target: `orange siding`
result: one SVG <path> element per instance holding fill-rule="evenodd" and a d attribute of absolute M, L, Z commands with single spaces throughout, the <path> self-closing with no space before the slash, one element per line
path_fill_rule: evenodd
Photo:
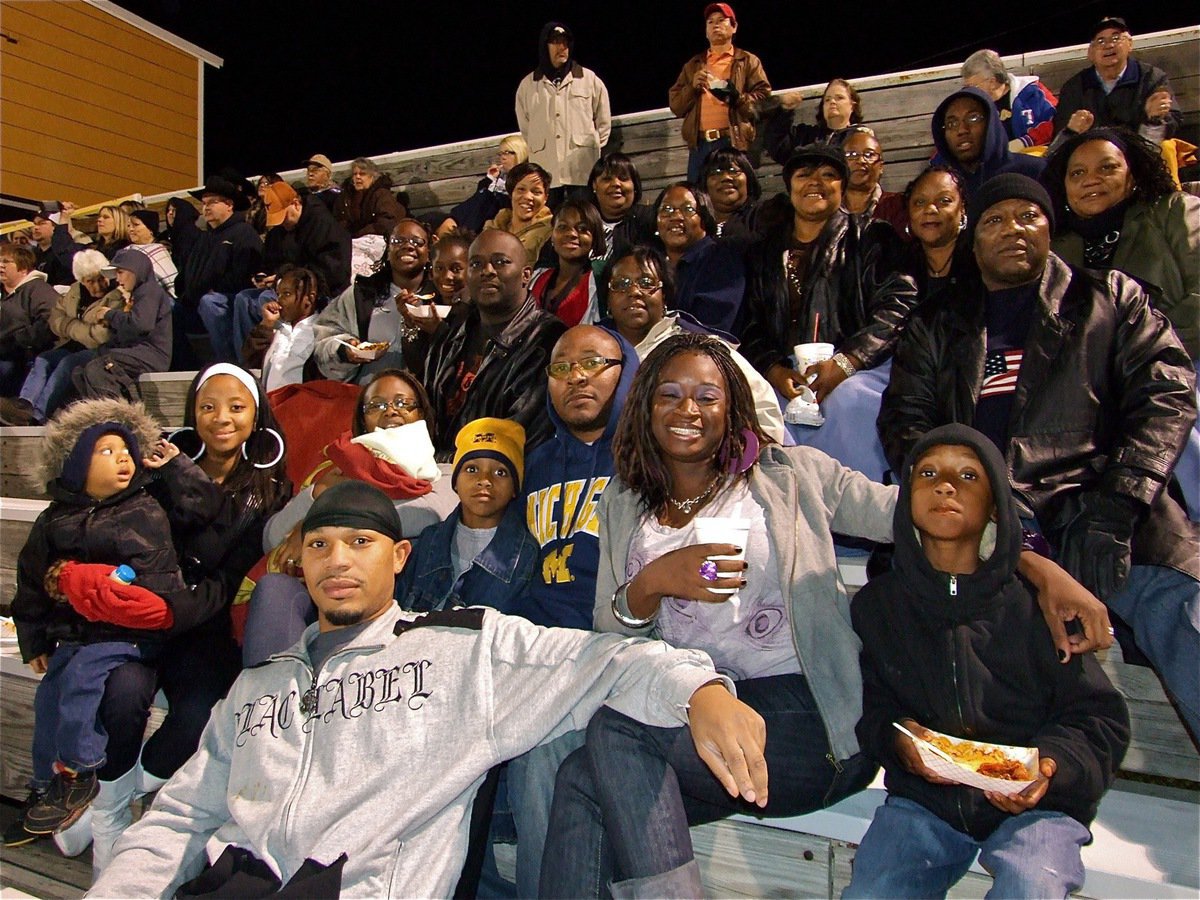
<path fill-rule="evenodd" d="M 19 43 L 5 43 L 0 60 L 0 170 L 4 192 L 39 199 L 68 199 L 83 205 L 136 192 L 153 193 L 177 190 L 196 184 L 199 153 L 197 111 L 199 66 L 195 57 L 81 0 L 12 1 L 0 3 L 0 26 Z"/>

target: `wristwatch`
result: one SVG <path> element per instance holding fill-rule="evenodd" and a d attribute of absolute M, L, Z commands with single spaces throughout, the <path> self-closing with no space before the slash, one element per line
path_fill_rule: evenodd
<path fill-rule="evenodd" d="M 643 619 L 636 618 L 627 613 L 628 608 L 627 591 L 631 580 L 624 583 L 617 588 L 612 597 L 611 604 L 613 615 L 621 625 L 630 628 L 640 629 L 645 628 L 653 623 L 656 616 L 652 615 Z"/>

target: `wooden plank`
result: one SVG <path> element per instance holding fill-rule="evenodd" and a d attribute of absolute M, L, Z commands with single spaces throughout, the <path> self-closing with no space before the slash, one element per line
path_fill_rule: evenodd
<path fill-rule="evenodd" d="M 48 162 L 72 166 L 92 172 L 97 176 L 111 179 L 113 170 L 119 170 L 121 179 L 149 185 L 185 183 L 192 177 L 189 173 L 188 159 L 170 151 L 164 151 L 151 144 L 132 141 L 118 143 L 123 152 L 114 152 L 110 149 L 94 148 L 52 135 L 48 135 L 8 121 L 6 125 L 1 146 L 8 152 L 42 158 Z M 144 155 L 130 156 L 129 152 L 138 153 L 144 148 Z M 91 161 L 91 165 L 81 162 L 81 153 L 84 160 Z"/>
<path fill-rule="evenodd" d="M 52 113 L 66 112 L 81 120 L 118 121 L 134 118 L 162 126 L 182 135 L 196 135 L 196 98 L 145 96 L 134 96 L 107 86 L 102 82 L 92 84 L 71 73 L 48 68 L 30 70 L 27 66 L 14 66 L 6 61 L 5 68 L 6 93 L 11 90 L 11 98 L 32 106 L 42 106 Z M 87 96 L 87 105 L 78 104 L 80 94 Z"/>
<path fill-rule="evenodd" d="M 33 473 L 37 464 L 37 457 L 41 443 L 43 430 L 38 427 L 0 427 L 0 491 L 4 497 L 39 499 L 46 497 L 44 489 L 33 481 Z"/>
<path fill-rule="evenodd" d="M 170 372 L 139 376 L 139 389 L 146 408 L 165 429 L 183 427 L 187 392 L 196 372 Z"/>
<path fill-rule="evenodd" d="M 823 838 L 805 835 L 741 821 L 723 820 L 691 829 L 694 850 L 707 896 L 722 897 L 828 897 L 831 889 L 830 873 L 831 842 Z"/>
<path fill-rule="evenodd" d="M 195 135 L 183 135 L 165 128 L 154 122 L 138 123 L 136 134 L 129 135 L 120 130 L 121 119 L 104 118 L 102 124 L 85 120 L 91 117 L 88 109 L 81 110 L 77 119 L 74 113 L 54 115 L 44 110 L 9 99 L 3 106 L 6 127 L 19 126 L 47 136 L 52 135 L 75 144 L 105 154 L 123 155 L 129 158 L 137 158 L 137 153 L 132 153 L 123 145 L 131 139 L 140 145 L 156 147 L 162 160 L 172 159 L 175 168 L 179 168 L 187 161 L 194 161 L 196 149 Z"/>
<path fill-rule="evenodd" d="M 190 72 L 175 71 L 166 66 L 146 62 L 151 55 L 146 48 L 134 55 L 127 55 L 100 35 L 93 37 L 75 33 L 58 22 L 32 16 L 28 10 L 40 8 L 38 4 L 5 4 L 5 31 L 21 39 L 18 44 L 5 46 L 6 65 L 23 63 L 51 71 L 68 73 L 90 85 L 129 85 L 129 98 L 136 99 L 142 94 L 152 102 L 173 108 L 190 100 L 194 111 L 197 98 L 196 70 L 194 61 Z M 104 29 L 119 41 L 120 35 L 114 30 Z M 168 48 L 175 55 L 181 51 Z"/>
<path fill-rule="evenodd" d="M 1131 743 L 1122 766 L 1125 771 L 1200 782 L 1200 757 L 1175 709 L 1165 694 L 1161 681 L 1151 668 L 1123 663 L 1119 645 L 1113 645 L 1100 660 L 1102 668 L 1125 698 L 1130 711 L 1131 727 Z"/>
<path fill-rule="evenodd" d="M 5 674 L 0 674 L 0 682 L 3 686 L 3 694 L 0 698 L 0 719 L 3 723 L 3 729 L 0 733 L 0 794 L 23 801 L 28 791 L 28 781 L 32 775 L 31 751 L 34 721 L 33 701 L 38 682 L 34 679 Z"/>
<path fill-rule="evenodd" d="M 195 78 L 197 56 L 163 39 L 90 4 L 67 0 L 61 5 L 66 7 L 72 15 L 55 17 L 55 22 L 60 29 L 67 29 L 86 38 L 93 36 L 107 45 L 118 49 L 123 53 L 146 57 L 154 65 L 180 76 Z"/>

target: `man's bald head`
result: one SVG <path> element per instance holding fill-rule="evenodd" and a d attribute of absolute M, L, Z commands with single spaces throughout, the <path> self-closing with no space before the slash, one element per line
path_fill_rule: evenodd
<path fill-rule="evenodd" d="M 527 264 L 525 247 L 517 237 L 501 229 L 487 229 L 476 238 L 469 249 L 466 281 L 469 294 L 475 301 L 484 324 L 503 324 L 510 320 L 525 300 L 531 269 Z"/>

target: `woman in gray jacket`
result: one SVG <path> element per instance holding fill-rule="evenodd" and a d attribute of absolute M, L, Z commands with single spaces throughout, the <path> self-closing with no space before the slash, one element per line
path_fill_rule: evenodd
<path fill-rule="evenodd" d="M 776 816 L 808 814 L 867 786 L 876 767 L 861 753 L 853 730 L 861 712 L 860 645 L 850 625 L 848 594 L 838 571 L 833 533 L 889 542 L 897 489 L 875 483 L 813 448 L 772 445 L 758 426 L 751 391 L 725 344 L 707 335 L 682 334 L 666 340 L 641 362 L 613 443 L 619 483 L 606 490 L 600 509 L 600 560 L 593 622 L 597 630 L 662 638 L 675 646 L 702 649 L 736 685 L 738 697 L 765 719 L 770 793 L 743 799 L 708 773 L 702 754 L 666 729 L 645 728 L 608 709 L 594 716 L 585 746 L 560 768 L 545 858 L 540 891 L 544 896 L 591 896 L 598 886 L 621 881 L 620 896 L 699 896 L 700 884 L 687 827 L 739 812 Z M 1057 574 L 1053 590 L 1063 589 L 1061 570 L 1024 552 L 1020 569 L 1041 589 Z M 1092 621 L 1087 633 L 1107 636 L 1107 622 Z"/>

